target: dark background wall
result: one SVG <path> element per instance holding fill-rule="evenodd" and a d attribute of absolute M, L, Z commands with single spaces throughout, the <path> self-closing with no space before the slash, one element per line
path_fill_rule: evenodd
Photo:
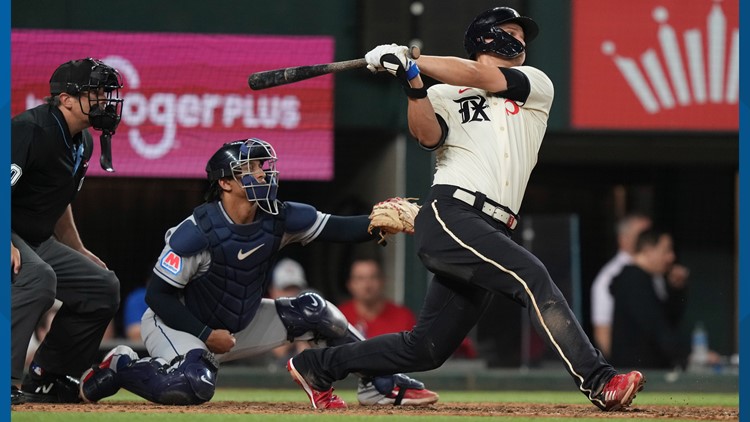
<path fill-rule="evenodd" d="M 738 145 L 737 133 L 689 133 L 575 132 L 568 127 L 570 1 L 519 0 L 503 2 L 537 19 L 543 33 L 529 52 L 529 63 L 544 69 L 556 84 L 556 95 L 546 137 L 524 201 L 522 214 L 572 213 L 580 216 L 581 274 L 585 321 L 588 317 L 588 289 L 599 267 L 615 253 L 614 220 L 620 206 L 615 192 L 625 192 L 626 207 L 645 211 L 674 232 L 679 259 L 692 270 L 686 330 L 699 319 L 708 325 L 712 347 L 722 353 L 736 352 L 736 261 Z M 425 54 L 462 55 L 463 30 L 475 14 L 498 4 L 479 0 L 456 2 L 444 0 L 427 1 L 421 18 L 410 15 L 408 0 L 331 0 L 323 2 L 288 0 L 274 2 L 215 0 L 208 5 L 205 1 L 160 2 L 137 0 L 114 2 L 86 0 L 12 2 L 12 27 L 132 31 L 252 34 L 324 34 L 336 37 L 336 60 L 360 57 L 371 47 L 383 42 L 410 43 L 413 38 L 421 38 Z M 84 243 L 114 268 L 122 281 L 123 295 L 142 283 L 163 245 L 164 231 L 184 219 L 202 199 L 203 180 L 100 178 L 89 178 L 73 208 Z M 378 160 L 397 135 L 405 133 L 405 101 L 397 85 L 387 78 L 373 77 L 364 70 L 335 75 L 335 178 L 331 183 L 282 181 L 281 196 L 285 199 L 307 202 L 326 212 L 348 214 L 367 213 L 373 199 L 369 194 L 379 181 L 361 177 L 361 169 Z M 332 298 L 342 297 L 346 262 L 355 253 L 378 253 L 377 249 L 312 244 L 305 248 L 291 247 L 285 253 L 302 261 L 317 287 Z M 424 195 L 430 182 L 431 156 L 410 145 L 407 152 L 407 193 L 414 196 Z M 413 255 L 407 263 L 406 304 L 418 310 L 427 275 Z"/>

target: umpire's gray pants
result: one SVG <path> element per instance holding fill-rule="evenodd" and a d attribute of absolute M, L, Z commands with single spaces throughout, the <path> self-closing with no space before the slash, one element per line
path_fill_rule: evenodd
<path fill-rule="evenodd" d="M 56 297 L 63 303 L 52 323 L 50 330 L 34 356 L 34 361 L 47 372 L 78 378 L 95 360 L 106 327 L 117 311 L 120 299 L 119 281 L 113 272 L 99 266 L 83 255 L 52 238 L 48 239 L 35 248 L 30 246 L 16 234 L 12 233 L 12 243 L 20 250 L 21 268 L 19 273 L 11 276 L 11 383 L 17 383 L 22 378 L 28 345 L 35 328 L 41 317 L 52 305 Z"/>

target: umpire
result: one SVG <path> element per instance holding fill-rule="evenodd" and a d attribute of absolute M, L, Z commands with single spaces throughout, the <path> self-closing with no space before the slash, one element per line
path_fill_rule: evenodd
<path fill-rule="evenodd" d="M 110 151 L 107 143 L 120 121 L 122 101 L 119 97 L 121 79 L 117 70 L 95 59 L 87 58 L 67 62 L 57 67 L 50 80 L 50 95 L 43 104 L 13 117 L 11 121 L 11 353 L 11 403 L 34 402 L 79 402 L 78 378 L 94 361 L 105 330 L 119 306 L 119 281 L 100 259 L 84 247 L 77 231 L 70 206 L 81 187 L 93 149 L 93 139 L 87 128 L 91 127 L 102 132 L 103 151 Z M 52 305 L 57 297 L 62 303 L 49 332 L 37 351 L 19 390 L 29 340 L 40 318 Z"/>

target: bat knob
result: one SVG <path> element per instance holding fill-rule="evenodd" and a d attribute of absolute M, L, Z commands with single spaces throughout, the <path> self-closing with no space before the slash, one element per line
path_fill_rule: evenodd
<path fill-rule="evenodd" d="M 414 45 L 412 46 L 411 46 L 409 50 L 409 54 L 410 58 L 415 59 L 415 60 L 419 58 L 421 54 L 420 48 L 418 46 Z"/>

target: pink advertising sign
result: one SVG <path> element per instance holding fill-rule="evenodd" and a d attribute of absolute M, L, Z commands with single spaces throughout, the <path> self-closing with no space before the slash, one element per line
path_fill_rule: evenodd
<path fill-rule="evenodd" d="M 56 67 L 69 60 L 94 57 L 119 70 L 124 79 L 122 121 L 113 137 L 113 161 L 116 176 L 188 178 L 204 178 L 207 159 L 225 142 L 253 137 L 268 141 L 274 146 L 280 158 L 278 165 L 282 180 L 330 180 L 333 176 L 333 78 L 329 75 L 297 83 L 253 92 L 247 85 L 247 77 L 254 72 L 292 66 L 333 62 L 334 45 L 332 37 L 311 37 L 177 34 L 173 33 L 126 33 L 81 31 L 13 30 L 11 36 L 11 114 L 15 115 L 42 102 L 49 93 L 49 79 Z M 98 165 L 98 140 L 88 175 L 100 175 L 105 173 Z M 91 131 L 96 140 L 99 132 Z"/>

